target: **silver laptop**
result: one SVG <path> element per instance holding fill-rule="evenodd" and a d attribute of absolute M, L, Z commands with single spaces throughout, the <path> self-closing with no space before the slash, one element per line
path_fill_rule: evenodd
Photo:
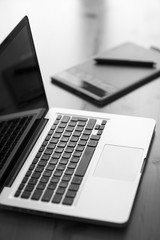
<path fill-rule="evenodd" d="M 40 213 L 70 219 L 103 224 L 108 224 L 123 225 L 128 221 L 146 160 L 149 148 L 155 127 L 155 121 L 152 119 L 115 115 L 105 113 L 73 110 L 55 108 L 49 109 L 37 59 L 33 41 L 29 25 L 28 18 L 25 16 L 0 46 L 0 168 L 0 185 L 1 189 L 0 198 L 0 203 L 2 207 L 34 213 Z"/>

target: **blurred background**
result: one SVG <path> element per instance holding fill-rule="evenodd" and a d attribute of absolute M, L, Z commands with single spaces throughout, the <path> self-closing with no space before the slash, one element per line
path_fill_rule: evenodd
<path fill-rule="evenodd" d="M 113 47 L 128 40 L 146 47 L 150 47 L 152 45 L 160 47 L 160 0 L 44 0 L 0 0 L 0 43 L 20 20 L 24 15 L 28 15 L 30 21 L 32 32 L 43 77 L 50 101 L 51 102 L 56 93 L 56 87 L 51 87 L 50 80 L 50 76 L 69 67 L 77 64 L 98 53 Z M 73 103 L 69 102 L 70 107 L 74 107 Z M 64 103 L 60 106 L 68 106 L 68 101 L 65 105 Z M 67 94 L 63 90 L 62 94 Z M 54 105 L 53 101 L 51 105 Z"/>

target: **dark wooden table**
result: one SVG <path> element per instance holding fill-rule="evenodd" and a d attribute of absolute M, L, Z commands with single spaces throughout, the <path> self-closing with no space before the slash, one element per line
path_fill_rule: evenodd
<path fill-rule="evenodd" d="M 160 13 L 159 15 L 160 4 L 160 0 L 117 0 L 54 0 L 42 1 L 30 0 L 26 1 L 14 0 L 12 1 L 6 0 L 0 2 L 0 42 L 20 19 L 26 14 L 29 16 L 45 86 L 50 106 L 55 107 L 73 108 L 94 111 L 120 114 L 154 118 L 157 122 L 155 134 L 150 151 L 146 167 L 138 192 L 129 223 L 125 228 L 107 227 L 70 221 L 15 212 L 0 209 L 0 240 L 62 240 L 95 240 L 99 239 L 120 240 L 148 240 L 160 240 L 160 129 L 160 78 L 157 79 L 109 104 L 102 108 L 99 108 L 92 104 L 70 93 L 51 84 L 50 79 L 51 75 L 61 70 L 76 64 L 92 55 L 128 40 L 135 42 L 147 47 L 151 45 L 160 46 Z"/>

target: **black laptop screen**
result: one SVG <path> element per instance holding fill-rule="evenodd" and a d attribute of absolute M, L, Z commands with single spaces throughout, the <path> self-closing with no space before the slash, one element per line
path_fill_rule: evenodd
<path fill-rule="evenodd" d="M 47 108 L 48 106 L 44 89 L 40 72 L 35 50 L 29 26 L 28 20 L 25 17 L 9 35 L 0 46 L 0 115 L 23 111 L 32 109 L 41 108 Z"/>

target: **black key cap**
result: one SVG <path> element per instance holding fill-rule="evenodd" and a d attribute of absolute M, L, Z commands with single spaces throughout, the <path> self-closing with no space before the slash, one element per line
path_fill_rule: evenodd
<path fill-rule="evenodd" d="M 22 181 L 22 183 L 24 183 L 25 184 L 28 180 L 27 176 L 26 178 L 25 176 Z"/>
<path fill-rule="evenodd" d="M 64 188 L 66 188 L 68 186 L 68 182 L 66 181 L 61 181 L 59 185 L 59 187 Z"/>
<path fill-rule="evenodd" d="M 36 185 L 36 184 L 38 180 L 39 179 L 33 178 L 32 177 L 29 181 L 29 184 Z"/>
<path fill-rule="evenodd" d="M 56 145 L 57 144 L 50 143 L 47 147 L 47 149 L 54 149 Z"/>
<path fill-rule="evenodd" d="M 32 174 L 32 178 L 34 178 L 38 179 L 40 177 L 41 173 L 37 172 L 35 172 Z"/>
<path fill-rule="evenodd" d="M 85 151 L 79 164 L 75 173 L 76 176 L 81 176 L 83 177 L 86 171 L 92 157 L 95 150 L 95 148 L 91 147 L 86 147 Z"/>
<path fill-rule="evenodd" d="M 95 134 L 91 135 L 91 138 L 89 139 L 94 140 L 98 141 L 100 138 L 100 136 L 98 135 L 93 135 Z"/>
<path fill-rule="evenodd" d="M 40 183 L 37 185 L 37 189 L 44 190 L 46 186 L 46 184 Z"/>
<path fill-rule="evenodd" d="M 80 158 L 78 157 L 72 157 L 70 161 L 70 162 L 74 163 L 78 163 L 78 162 Z"/>
<path fill-rule="evenodd" d="M 55 192 L 58 194 L 62 194 L 63 195 L 65 191 L 65 188 L 61 187 L 58 187 L 57 191 Z"/>
<path fill-rule="evenodd" d="M 60 164 L 62 164 L 66 165 L 67 164 L 69 160 L 64 158 L 63 157 L 60 161 Z"/>
<path fill-rule="evenodd" d="M 50 157 L 49 155 L 43 154 L 43 157 L 42 155 L 41 160 L 45 160 L 48 161 Z"/>
<path fill-rule="evenodd" d="M 80 186 L 76 184 L 72 184 L 69 186 L 69 190 L 74 191 L 78 191 L 79 187 Z"/>
<path fill-rule="evenodd" d="M 47 184 L 48 180 L 49 182 L 49 177 L 41 177 L 40 182 L 41 183 Z"/>
<path fill-rule="evenodd" d="M 59 148 L 65 148 L 66 144 L 66 142 L 60 142 L 58 145 Z"/>
<path fill-rule="evenodd" d="M 68 166 L 68 168 L 73 169 L 75 169 L 77 165 L 76 163 L 69 163 Z"/>
<path fill-rule="evenodd" d="M 78 145 L 75 150 L 77 151 L 81 151 L 81 153 L 84 149 L 84 146 L 82 146 Z"/>
<path fill-rule="evenodd" d="M 74 171 L 74 169 L 71 169 L 67 168 L 65 172 L 65 175 L 72 175 Z"/>
<path fill-rule="evenodd" d="M 62 179 L 62 181 L 64 181 L 69 182 L 71 178 L 71 175 L 64 175 Z"/>
<path fill-rule="evenodd" d="M 21 196 L 21 198 L 23 198 L 28 199 L 30 196 L 31 192 L 28 191 L 24 191 Z"/>
<path fill-rule="evenodd" d="M 74 176 L 71 183 L 79 185 L 81 184 L 83 178 L 82 177 Z"/>
<path fill-rule="evenodd" d="M 73 147 L 73 149 L 76 145 L 76 142 L 72 142 L 70 141 L 67 146 L 69 147 Z"/>
<path fill-rule="evenodd" d="M 73 198 L 75 197 L 77 192 L 75 191 L 68 190 L 66 194 L 66 197 Z"/>
<path fill-rule="evenodd" d="M 42 201 L 49 202 L 53 194 L 54 190 L 50 189 L 47 189 L 44 194 L 42 198 Z"/>
<path fill-rule="evenodd" d="M 49 161 L 49 165 L 50 164 L 56 165 L 58 161 L 58 159 L 55 159 L 53 158 Z"/>
<path fill-rule="evenodd" d="M 37 172 L 41 173 L 44 169 L 44 167 L 42 166 L 37 166 L 35 170 L 35 172 Z"/>
<path fill-rule="evenodd" d="M 88 146 L 92 147 L 96 147 L 98 142 L 94 140 L 90 140 L 89 139 Z"/>
<path fill-rule="evenodd" d="M 37 189 L 36 189 L 33 194 L 31 198 L 31 199 L 35 200 L 39 200 L 42 194 L 43 190 Z"/>
<path fill-rule="evenodd" d="M 50 171 L 46 170 L 43 174 L 44 177 L 50 177 L 52 173 L 52 171 Z"/>
<path fill-rule="evenodd" d="M 87 122 L 88 119 L 87 118 L 79 117 L 78 116 L 78 121 L 81 122 L 82 121 L 83 122 Z"/>
<path fill-rule="evenodd" d="M 51 171 L 53 171 L 55 169 L 55 165 L 49 164 L 46 169 L 46 170 Z"/>
<path fill-rule="evenodd" d="M 39 166 L 45 167 L 47 163 L 47 162 L 43 160 L 42 160 L 38 163 L 38 167 Z"/>
<path fill-rule="evenodd" d="M 38 162 L 39 158 L 34 158 L 33 162 L 31 163 L 36 164 Z"/>
<path fill-rule="evenodd" d="M 89 119 L 88 124 L 87 122 L 86 129 L 88 130 L 92 130 L 93 129 L 96 122 L 96 120 L 94 119 Z"/>
<path fill-rule="evenodd" d="M 105 121 L 104 119 L 101 124 L 104 125 L 107 123 L 106 119 Z"/>
<path fill-rule="evenodd" d="M 68 116 L 63 116 L 62 120 L 60 121 L 63 123 L 67 123 L 69 121 L 70 117 Z"/>
<path fill-rule="evenodd" d="M 57 184 L 59 182 L 60 178 L 60 177 L 53 176 L 51 180 L 51 183 L 53 183 Z"/>
<path fill-rule="evenodd" d="M 28 184 L 25 189 L 25 191 L 27 191 L 32 192 L 34 188 L 34 185 L 32 185 Z"/>
<path fill-rule="evenodd" d="M 62 204 L 67 205 L 72 205 L 72 204 L 74 200 L 74 198 L 66 197 L 65 197 L 62 203 Z"/>
<path fill-rule="evenodd" d="M 63 195 L 59 194 L 55 194 L 55 196 L 53 198 L 52 203 L 60 203 L 61 200 Z"/>
<path fill-rule="evenodd" d="M 77 151 L 76 150 L 73 154 L 74 157 L 80 157 L 82 153 L 83 152 Z"/>
<path fill-rule="evenodd" d="M 80 140 L 78 143 L 78 145 L 83 146 L 85 146 L 87 142 L 88 141 Z"/>
<path fill-rule="evenodd" d="M 47 188 L 47 189 L 54 190 L 56 189 L 57 184 L 55 183 L 49 183 L 48 187 Z"/>
<path fill-rule="evenodd" d="M 66 166 L 64 164 L 60 164 L 57 166 L 57 170 L 64 171 L 64 170 Z"/>
<path fill-rule="evenodd" d="M 54 173 L 54 176 L 58 177 L 62 177 L 60 176 L 64 173 L 61 171 L 56 170 Z"/>
<path fill-rule="evenodd" d="M 21 193 L 21 191 L 19 190 L 17 190 L 14 196 L 17 197 L 19 197 Z"/>

